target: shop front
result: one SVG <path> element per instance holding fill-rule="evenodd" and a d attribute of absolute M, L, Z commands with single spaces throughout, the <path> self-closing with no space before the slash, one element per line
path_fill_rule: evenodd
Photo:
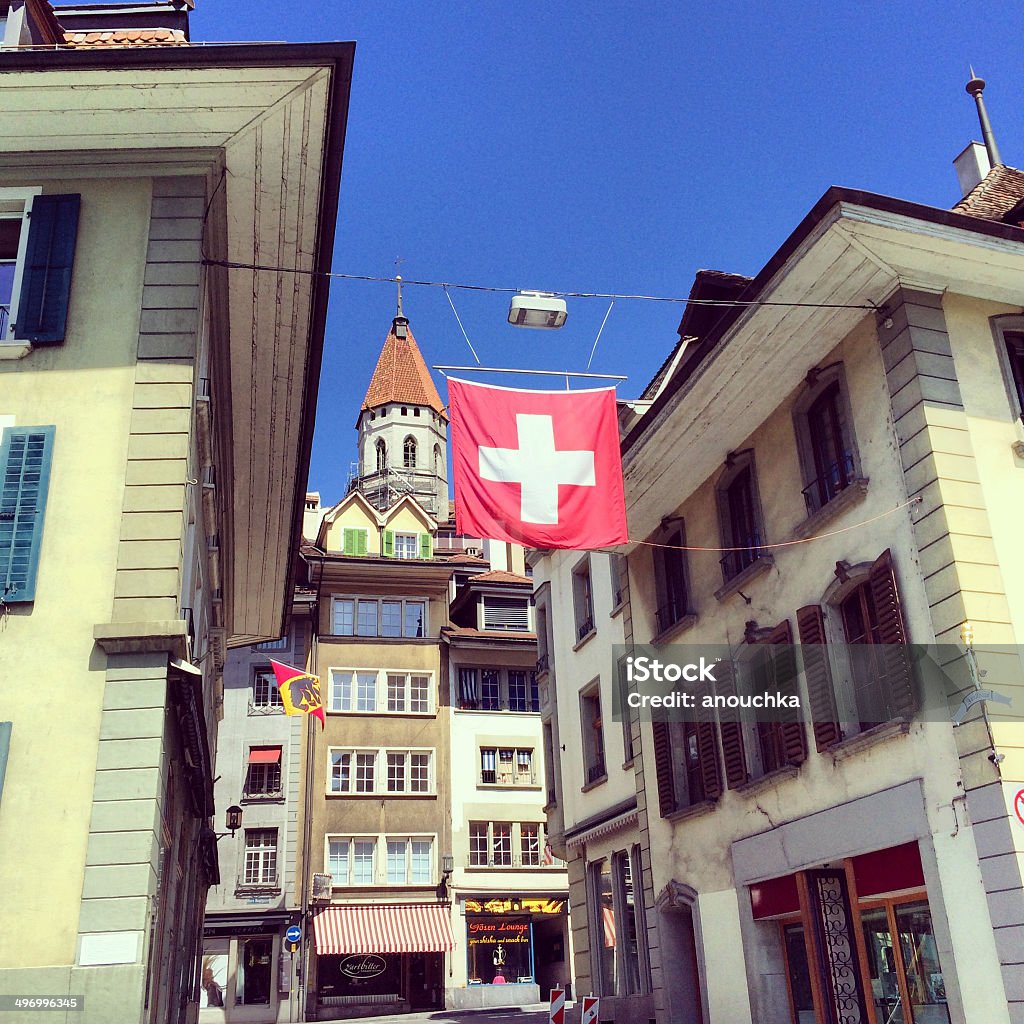
<path fill-rule="evenodd" d="M 318 910 L 313 919 L 315 954 L 312 1020 L 332 1020 L 371 1015 L 385 1015 L 443 1008 L 445 954 L 451 952 L 455 945 L 450 922 L 450 904 L 407 904 L 403 905 L 334 905 Z"/>
<path fill-rule="evenodd" d="M 917 842 L 912 842 L 847 859 L 841 863 L 774 878 L 749 886 L 754 921 L 777 921 L 793 1022 L 811 1024 L 820 1020 L 907 1022 L 918 1024 L 950 1024 L 945 981 Z"/>

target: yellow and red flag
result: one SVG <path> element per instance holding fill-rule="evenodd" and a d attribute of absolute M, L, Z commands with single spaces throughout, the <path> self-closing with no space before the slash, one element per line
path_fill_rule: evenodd
<path fill-rule="evenodd" d="M 322 702 L 320 682 L 319 677 L 307 673 L 302 670 L 271 660 L 277 683 L 281 692 L 282 702 L 287 715 L 309 714 L 318 718 L 323 729 L 325 726 L 325 714 Z"/>

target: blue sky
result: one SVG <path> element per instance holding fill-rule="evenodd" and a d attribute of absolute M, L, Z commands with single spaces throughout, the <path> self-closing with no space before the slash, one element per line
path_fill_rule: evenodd
<path fill-rule="evenodd" d="M 830 184 L 846 185 L 947 208 L 960 197 L 951 159 L 980 134 L 973 102 L 964 90 L 969 62 L 988 83 L 985 97 L 1005 163 L 1024 164 L 1021 112 L 1024 72 L 1018 48 L 1024 17 L 1014 6 L 933 2 L 796 4 L 774 3 L 504 3 L 344 3 L 339 0 L 198 0 L 191 22 L 193 40 L 357 41 L 334 264 L 336 272 L 391 276 L 399 256 L 404 277 L 521 288 L 686 296 L 697 268 L 755 274 Z M 355 454 L 354 420 L 395 309 L 393 285 L 333 281 L 310 482 L 329 503 L 342 497 Z M 568 323 L 558 332 L 525 331 L 505 324 L 508 295 L 452 292 L 456 307 L 484 365 L 584 371 L 608 302 L 570 299 Z M 681 305 L 617 301 L 593 360 L 593 371 L 629 375 L 619 395 L 635 398 L 675 342 Z M 429 364 L 473 361 L 443 291 L 409 286 L 404 309 Z"/>

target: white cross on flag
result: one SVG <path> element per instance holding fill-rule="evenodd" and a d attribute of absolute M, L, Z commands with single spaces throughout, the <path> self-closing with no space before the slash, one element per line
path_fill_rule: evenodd
<path fill-rule="evenodd" d="M 451 379 L 449 383 L 449 410 L 451 419 L 457 529 L 460 534 L 513 542 L 536 548 L 590 549 L 627 542 L 627 534 L 615 394 L 613 388 L 560 392 L 518 390 Z"/>

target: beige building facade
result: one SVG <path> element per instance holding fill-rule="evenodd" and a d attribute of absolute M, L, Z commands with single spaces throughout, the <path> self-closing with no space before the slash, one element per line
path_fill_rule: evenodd
<path fill-rule="evenodd" d="M 649 965 L 651 1017 L 661 1021 L 1014 1021 L 1022 1019 L 1022 828 L 1013 808 L 1021 777 L 1018 560 L 1013 521 L 1021 496 L 1020 266 L 1024 237 L 1008 212 L 1024 194 L 1024 175 L 999 166 L 952 213 L 842 189 L 830 189 L 755 279 L 699 276 L 694 292 L 768 303 L 683 321 L 683 339 L 652 386 L 644 416 L 627 421 L 623 450 L 630 529 L 623 644 L 614 654 L 671 652 L 682 644 L 720 645 L 733 667 L 715 685 L 737 687 L 773 661 L 763 645 L 802 644 L 800 695 L 814 722 L 745 723 L 719 710 L 692 721 L 653 722 L 638 711 L 629 720 L 641 870 L 632 902 L 646 917 L 636 959 Z M 588 844 L 572 877 L 582 891 L 573 904 L 578 973 L 589 967 L 594 990 L 610 997 L 623 994 L 623 933 L 606 929 L 603 848 Z M 942 644 L 951 679 L 936 706 L 914 691 L 886 645 Z M 563 552 L 538 564 L 537 579 L 549 577 L 555 638 L 573 621 L 572 558 Z M 562 745 L 587 747 L 588 708 L 556 718 Z M 557 699 L 587 685 L 590 670 L 615 674 L 614 657 L 563 682 L 556 650 Z M 954 726 L 957 709 L 983 684 L 1014 702 L 975 702 Z M 627 902 L 612 872 L 612 917 Z M 973 682 L 964 653 L 965 636 L 982 674 Z M 576 785 L 563 765 L 561 788 Z"/>
<path fill-rule="evenodd" d="M 50 42 L 50 50 L 4 52 L 0 218 L 4 241 L 0 328 L 0 471 L 5 481 L 0 518 L 0 668 L 5 768 L 0 813 L 3 888 L 0 993 L 84 1001 L 84 1007 L 58 1003 L 53 1020 L 194 1021 L 200 982 L 197 954 L 206 890 L 219 876 L 212 769 L 226 645 L 238 636 L 257 640 L 279 635 L 285 609 L 292 523 L 302 514 L 299 478 L 309 457 L 312 417 L 287 434 L 256 425 L 275 373 L 242 357 L 275 336 L 299 366 L 294 401 L 315 400 L 326 293 L 319 285 L 302 284 L 285 322 L 251 313 L 253 276 L 204 267 L 203 256 L 252 261 L 252 217 L 260 189 L 246 126 L 261 118 L 268 172 L 287 174 L 297 158 L 316 166 L 304 222 L 294 241 L 324 267 L 332 232 L 337 189 L 351 46 L 306 49 L 225 47 L 213 53 L 176 44 L 178 28 L 154 31 L 140 51 L 93 52 L 65 33 L 49 4 L 13 4 L 23 41 Z M 320 113 L 300 143 L 281 129 L 301 85 Z M 257 542 L 241 509 L 267 509 L 274 524 Z M 246 112 L 222 104 L 226 81 L 246 92 Z M 264 589 L 256 594 L 247 553 L 259 544 Z M 209 111 L 205 133 L 188 120 L 199 106 Z M 153 101 L 166 90 L 177 97 L 173 113 Z M 297 215 L 291 202 L 274 211 L 274 224 Z M 233 183 L 227 195 L 219 183 L 230 170 Z M 238 304 L 248 288 L 250 313 Z"/>

